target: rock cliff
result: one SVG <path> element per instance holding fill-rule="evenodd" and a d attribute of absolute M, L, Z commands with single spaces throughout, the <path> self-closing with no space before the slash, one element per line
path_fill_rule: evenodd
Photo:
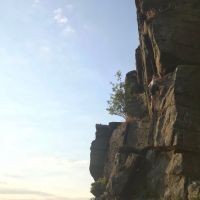
<path fill-rule="evenodd" d="M 136 71 L 129 72 L 126 77 L 127 91 L 132 94 L 132 98 L 127 102 L 128 114 L 132 120 L 122 123 L 111 123 L 108 125 L 97 125 L 96 139 L 92 142 L 91 149 L 91 156 L 90 171 L 95 181 L 101 178 L 105 180 L 105 186 L 103 191 L 94 198 L 98 200 L 200 200 L 200 89 L 200 0 L 136 0 L 138 27 L 140 44 L 136 51 Z M 159 75 L 158 86 L 159 84 L 159 92 L 155 95 L 154 112 L 151 111 L 151 99 L 148 88 L 148 85 L 151 80 L 153 75 Z"/>

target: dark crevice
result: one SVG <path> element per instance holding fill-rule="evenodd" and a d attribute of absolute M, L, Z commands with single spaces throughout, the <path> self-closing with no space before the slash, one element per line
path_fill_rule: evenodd
<path fill-rule="evenodd" d="M 155 61 L 154 57 L 154 53 L 152 43 L 148 34 L 144 35 L 144 40 L 146 47 L 147 51 L 146 54 L 147 52 L 146 58 L 147 62 L 147 66 L 145 67 L 147 67 L 146 71 L 148 80 L 148 83 L 152 78 L 152 76 L 157 74 L 157 70 Z"/>

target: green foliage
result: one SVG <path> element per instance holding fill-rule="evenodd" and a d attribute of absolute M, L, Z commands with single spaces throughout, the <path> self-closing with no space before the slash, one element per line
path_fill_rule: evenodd
<path fill-rule="evenodd" d="M 102 195 L 106 189 L 106 180 L 105 178 L 101 178 L 99 179 L 95 182 L 91 184 L 91 188 L 90 192 L 96 197 L 98 197 Z"/>
<path fill-rule="evenodd" d="M 127 117 L 125 105 L 125 84 L 122 80 L 122 75 L 121 71 L 117 71 L 116 76 L 115 74 L 116 80 L 118 82 L 114 83 L 113 82 L 109 83 L 112 85 L 112 92 L 110 96 L 110 100 L 107 101 L 108 105 L 108 108 L 106 109 L 109 113 L 109 114 L 113 115 L 117 115 L 122 117 L 126 119 Z"/>

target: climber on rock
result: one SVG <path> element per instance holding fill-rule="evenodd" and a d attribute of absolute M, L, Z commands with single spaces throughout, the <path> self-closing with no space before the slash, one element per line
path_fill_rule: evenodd
<path fill-rule="evenodd" d="M 159 92 L 159 88 L 158 81 L 160 79 L 158 75 L 153 75 L 152 79 L 148 86 L 151 97 L 151 109 L 153 114 L 155 110 L 156 97 Z"/>

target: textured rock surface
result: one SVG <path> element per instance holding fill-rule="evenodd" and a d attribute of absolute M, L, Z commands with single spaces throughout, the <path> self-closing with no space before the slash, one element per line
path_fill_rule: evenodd
<path fill-rule="evenodd" d="M 96 137 L 94 141 L 92 142 L 91 147 L 91 151 L 90 158 L 91 156 L 90 167 L 90 172 L 95 181 L 99 179 L 97 178 L 103 177 L 104 167 L 106 159 L 108 144 L 109 144 L 109 140 L 114 129 L 122 123 L 113 122 L 108 125 L 106 125 L 96 124 Z"/>
<path fill-rule="evenodd" d="M 131 120 L 125 122 L 109 131 L 108 137 L 104 137 L 102 146 L 101 139 L 96 136 L 96 140 L 92 143 L 91 154 L 91 172 L 95 180 L 101 177 L 106 177 L 106 189 L 103 195 L 96 199 L 101 200 L 200 200 L 200 92 L 200 24 L 200 0 L 136 0 L 137 9 L 140 44 L 136 51 L 136 71 L 128 72 L 126 79 L 126 90 L 127 94 L 131 93 L 131 99 L 127 97 L 127 106 Z M 152 77 L 156 72 L 161 76 L 158 81 L 159 91 L 155 98 L 155 111 L 151 114 L 150 103 L 150 97 L 147 86 Z"/>
<path fill-rule="evenodd" d="M 173 71 L 178 65 L 185 64 L 200 64 L 199 50 L 200 42 L 199 38 L 200 30 L 199 21 L 200 23 L 200 1 L 198 0 L 136 0 L 137 12 L 138 16 L 139 32 L 140 42 L 142 53 L 142 57 L 145 68 L 148 73 L 148 78 L 153 73 L 152 70 L 157 71 L 161 74 L 165 74 Z"/>
<path fill-rule="evenodd" d="M 131 72 L 127 73 L 125 83 L 125 96 L 126 112 L 129 117 L 136 118 L 143 118 L 147 113 L 148 112 L 147 107 L 145 103 L 145 99 L 146 99 L 143 88 L 138 82 L 137 77 L 137 71 L 133 70 L 135 71 L 129 71 Z"/>

